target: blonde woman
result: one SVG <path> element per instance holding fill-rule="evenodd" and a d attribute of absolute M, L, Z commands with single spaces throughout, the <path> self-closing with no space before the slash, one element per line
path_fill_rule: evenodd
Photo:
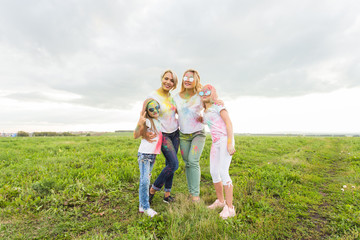
<path fill-rule="evenodd" d="M 176 89 L 178 81 L 176 74 L 171 70 L 166 70 L 161 76 L 161 87 L 150 94 L 149 98 L 155 99 L 160 105 L 161 110 L 158 118 L 161 125 L 162 137 L 163 135 L 162 141 L 161 150 L 166 160 L 165 164 L 166 164 L 162 171 L 150 188 L 149 193 L 149 202 L 151 203 L 155 193 L 160 190 L 164 186 L 165 195 L 164 196 L 163 201 L 167 203 L 173 202 L 175 200 L 170 194 L 172 186 L 174 174 L 179 165 L 177 155 L 179 144 L 179 126 L 178 121 L 175 116 L 176 114 L 176 107 L 170 91 Z"/>
<path fill-rule="evenodd" d="M 203 105 L 200 97 L 198 93 L 201 89 L 200 78 L 199 74 L 196 70 L 190 69 L 183 74 L 181 89 L 179 93 L 174 96 L 174 100 L 176 104 L 180 129 L 180 144 L 181 154 L 185 164 L 185 170 L 189 192 L 194 202 L 198 202 L 200 199 L 200 175 L 201 175 L 199 162 L 205 143 L 205 139 L 206 139 L 204 127 L 202 120 L 201 113 L 203 109 Z"/>

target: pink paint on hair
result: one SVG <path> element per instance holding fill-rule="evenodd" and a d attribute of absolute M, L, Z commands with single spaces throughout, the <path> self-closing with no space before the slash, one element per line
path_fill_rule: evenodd
<path fill-rule="evenodd" d="M 211 86 L 213 85 L 208 84 L 202 87 L 202 91 L 205 92 L 208 90 L 212 91 L 211 92 L 210 97 L 213 102 L 217 101 L 218 99 L 218 95 L 217 95 L 215 87 Z"/>

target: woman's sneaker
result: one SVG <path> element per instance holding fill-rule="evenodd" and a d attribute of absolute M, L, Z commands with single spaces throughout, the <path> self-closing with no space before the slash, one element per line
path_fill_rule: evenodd
<path fill-rule="evenodd" d="M 236 214 L 234 206 L 231 208 L 228 207 L 228 205 L 225 205 L 221 213 L 220 214 L 220 218 L 221 216 L 224 220 L 230 217 L 234 217 Z"/>
<path fill-rule="evenodd" d="M 153 217 L 158 214 L 157 212 L 150 208 L 146 210 L 145 209 L 144 213 L 152 218 Z"/>
<path fill-rule="evenodd" d="M 221 203 L 217 198 L 214 203 L 209 206 L 208 205 L 208 209 L 210 209 L 223 208 L 225 205 L 225 201 Z"/>
<path fill-rule="evenodd" d="M 168 203 L 175 202 L 175 197 L 174 199 L 171 195 L 167 197 L 164 196 L 163 202 L 164 200 L 164 202 L 170 204 Z"/>
<path fill-rule="evenodd" d="M 144 213 L 144 209 L 140 206 L 139 207 L 139 213 Z"/>

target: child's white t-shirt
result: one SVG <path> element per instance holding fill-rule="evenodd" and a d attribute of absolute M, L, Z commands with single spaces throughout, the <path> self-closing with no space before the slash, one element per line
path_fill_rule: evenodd
<path fill-rule="evenodd" d="M 202 102 L 200 97 L 197 93 L 189 99 L 182 99 L 179 93 L 174 96 L 174 101 L 175 101 L 179 119 L 180 131 L 184 134 L 190 134 L 204 129 L 204 127 L 203 123 L 198 121 L 198 119 L 201 115 L 201 110 L 202 112 L 203 108 Z"/>
<path fill-rule="evenodd" d="M 222 137 L 227 135 L 226 125 L 221 116 L 220 114 L 221 110 L 227 109 L 223 106 L 222 106 L 214 104 L 213 105 L 204 111 L 204 123 L 206 123 L 209 127 L 211 133 L 212 141 L 216 142 Z"/>
<path fill-rule="evenodd" d="M 141 142 L 139 147 L 138 152 L 142 153 L 151 154 L 159 154 L 161 153 L 162 135 L 161 130 L 161 126 L 159 120 L 155 119 L 153 119 L 154 124 L 158 132 L 156 137 L 153 139 L 151 140 L 155 140 L 154 142 L 150 142 L 145 139 L 141 139 Z M 155 132 L 151 130 L 151 124 L 150 120 L 146 118 L 146 122 L 147 132 L 153 132 L 153 133 Z"/>
<path fill-rule="evenodd" d="M 148 98 L 152 98 L 156 100 L 160 105 L 160 113 L 158 118 L 161 124 L 161 131 L 166 133 L 170 133 L 174 132 L 179 128 L 179 124 L 177 119 L 176 116 L 176 106 L 174 101 L 171 95 L 169 97 L 161 96 L 157 91 L 153 91 Z"/>

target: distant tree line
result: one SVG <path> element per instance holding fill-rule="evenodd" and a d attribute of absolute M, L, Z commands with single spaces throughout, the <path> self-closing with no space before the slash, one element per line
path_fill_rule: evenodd
<path fill-rule="evenodd" d="M 33 132 L 32 134 L 33 138 L 35 136 L 51 136 L 49 137 L 54 136 L 76 136 L 76 135 L 69 132 L 64 132 L 60 133 L 54 132 Z M 17 136 L 20 137 L 28 137 L 31 135 L 27 132 L 23 131 L 18 131 Z"/>
<path fill-rule="evenodd" d="M 20 137 L 28 137 L 29 135 L 30 134 L 24 131 L 18 131 L 17 136 Z"/>

